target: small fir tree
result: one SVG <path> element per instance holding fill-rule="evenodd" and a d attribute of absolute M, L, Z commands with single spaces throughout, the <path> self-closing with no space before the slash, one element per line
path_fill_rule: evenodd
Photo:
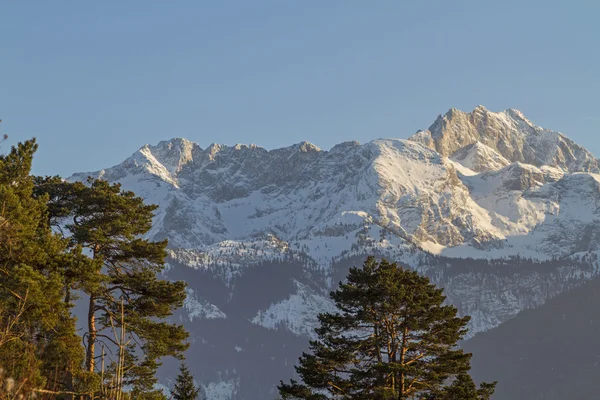
<path fill-rule="evenodd" d="M 196 387 L 193 377 L 184 363 L 182 363 L 180 367 L 180 371 L 178 376 L 177 376 L 173 391 L 173 400 L 193 400 L 197 399 L 200 392 L 200 389 Z"/>

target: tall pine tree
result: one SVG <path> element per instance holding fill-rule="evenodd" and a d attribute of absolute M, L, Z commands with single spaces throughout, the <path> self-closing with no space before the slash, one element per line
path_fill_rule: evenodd
<path fill-rule="evenodd" d="M 126 354 L 119 358 L 118 372 L 124 378 L 120 380 L 122 385 L 130 385 L 137 396 L 150 391 L 156 382 L 155 373 L 160 364 L 160 358 L 167 356 L 180 357 L 188 345 L 185 341 L 188 335 L 182 326 L 169 323 L 165 319 L 184 303 L 185 295 L 185 283 L 160 279 L 159 274 L 164 270 L 167 241 L 155 242 L 142 238 L 150 230 L 155 206 L 146 204 L 132 192 L 121 190 L 120 185 L 100 180 L 91 180 L 86 184 L 80 182 L 70 183 L 53 177 L 37 180 L 37 194 L 49 197 L 49 220 L 68 230 L 71 248 L 79 251 L 86 259 L 70 271 L 71 289 L 79 289 L 87 295 L 88 311 L 87 320 L 85 369 L 91 373 L 98 371 L 97 359 L 99 351 L 97 345 L 99 341 L 114 347 L 121 347 Z M 127 346 L 123 346 L 118 333 L 124 328 L 121 320 L 125 325 Z"/>
<path fill-rule="evenodd" d="M 451 399 L 456 400 L 488 399 L 496 384 L 484 384 L 478 392 L 468 375 L 471 355 L 457 348 L 457 342 L 466 335 L 469 317 L 458 317 L 456 307 L 444 304 L 443 290 L 435 287 L 427 278 L 389 262 L 369 257 L 362 268 L 351 268 L 347 280 L 331 296 L 340 312 L 319 315 L 320 326 L 316 331 L 318 339 L 310 343 L 311 352 L 303 354 L 296 369 L 303 382 L 280 383 L 279 394 L 285 399 L 323 400 L 328 399 Z M 461 398 L 453 396 L 465 392 Z"/>

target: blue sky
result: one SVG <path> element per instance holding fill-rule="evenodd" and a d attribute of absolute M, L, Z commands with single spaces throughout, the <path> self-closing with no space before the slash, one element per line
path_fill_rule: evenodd
<path fill-rule="evenodd" d="M 418 129 L 427 128 L 437 115 L 452 107 L 470 111 L 479 103 L 494 111 L 518 107 L 535 123 L 567 134 L 600 157 L 600 50 L 599 1 L 367 1 L 363 0 L 183 1 L 5 1 L 0 1 L 0 113 L 2 132 L 10 134 L 10 144 L 36 135 L 41 146 L 33 168 L 36 174 L 62 174 L 99 169 L 117 164 L 144 144 L 181 136 L 207 147 L 211 143 L 255 143 L 270 149 L 308 140 L 325 149 L 344 140 L 368 141 L 380 137 L 406 138 Z"/>

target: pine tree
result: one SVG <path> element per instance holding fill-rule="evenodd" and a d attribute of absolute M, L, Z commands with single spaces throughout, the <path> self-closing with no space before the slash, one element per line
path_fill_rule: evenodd
<path fill-rule="evenodd" d="M 172 394 L 174 400 L 193 400 L 197 399 L 200 392 L 200 389 L 196 387 L 193 377 L 189 371 L 186 365 L 182 363 L 180 367 L 180 371 L 178 377 L 177 375 L 176 380 Z"/>
<path fill-rule="evenodd" d="M 135 393 L 151 392 L 156 380 L 155 373 L 160 364 L 160 358 L 167 356 L 181 357 L 188 345 L 185 341 L 188 335 L 183 326 L 169 323 L 165 321 L 177 308 L 181 307 L 185 298 L 185 282 L 171 282 L 159 278 L 159 274 L 164 270 L 167 241 L 155 242 L 141 238 L 151 229 L 153 213 L 157 206 L 144 204 L 143 199 L 128 191 L 123 191 L 119 185 L 100 180 L 90 180 L 86 184 L 65 182 L 57 178 L 46 178 L 37 180 L 37 196 L 49 196 L 49 222 L 62 225 L 68 231 L 71 249 L 79 254 L 80 263 L 69 271 L 72 289 L 79 289 L 88 295 L 88 306 L 85 368 L 90 373 L 96 372 L 97 344 L 98 340 L 111 343 L 124 352 L 118 371 L 120 386 L 129 385 Z M 123 328 L 127 332 L 126 347 L 120 342 L 119 333 Z"/>
<path fill-rule="evenodd" d="M 70 314 L 70 306 L 63 301 L 63 289 L 65 285 L 63 267 L 72 261 L 66 250 L 66 241 L 52 231 L 46 219 L 46 197 L 37 198 L 33 196 L 34 182 L 30 172 L 33 156 L 37 149 L 37 142 L 33 139 L 14 146 L 8 155 L 0 156 L 0 365 L 6 374 L 16 380 L 17 384 L 21 389 L 51 387 L 57 389 L 68 389 L 73 383 L 74 375 L 79 373 L 82 359 L 82 348 L 75 332 L 75 323 Z"/>
<path fill-rule="evenodd" d="M 480 389 L 478 389 L 470 376 L 465 373 L 457 376 L 450 385 L 446 386 L 443 390 L 429 397 L 426 397 L 426 400 L 489 400 L 494 392 L 495 384 L 483 383 Z"/>
<path fill-rule="evenodd" d="M 151 227 L 154 206 L 148 206 L 131 192 L 122 191 L 119 186 L 96 180 L 88 184 L 64 182 L 61 178 L 35 178 L 30 175 L 31 163 L 38 146 L 34 139 L 13 147 L 9 154 L 0 156 L 0 366 L 5 374 L 15 380 L 15 396 L 31 390 L 55 396 L 88 393 L 91 399 L 101 386 L 96 362 L 97 355 L 96 342 L 110 343 L 119 349 L 119 360 L 112 364 L 118 366 L 119 386 L 110 390 L 121 394 L 123 386 L 129 386 L 135 398 L 159 399 L 165 396 L 151 389 L 157 380 L 154 375 L 162 356 L 180 357 L 186 348 L 187 333 L 182 326 L 168 323 L 164 319 L 182 305 L 185 295 L 185 283 L 163 281 L 158 275 L 164 267 L 166 242 L 152 242 L 141 238 Z M 74 291 L 82 292 L 89 296 L 90 311 L 88 315 L 87 358 L 75 329 L 75 320 L 72 313 Z"/>
<path fill-rule="evenodd" d="M 451 398 L 455 400 L 487 399 L 493 392 L 494 384 L 484 384 L 480 391 L 472 391 L 467 380 L 471 355 L 457 348 L 457 342 L 466 335 L 469 317 L 458 317 L 456 307 L 444 304 L 443 290 L 437 288 L 425 277 L 386 261 L 369 257 L 361 268 L 351 268 L 347 279 L 331 296 L 340 312 L 319 314 L 320 327 L 316 330 L 318 339 L 310 342 L 310 352 L 302 355 L 296 370 L 303 382 L 292 381 L 288 384 L 281 382 L 278 388 L 283 399 L 323 400 L 328 399 L 426 399 Z M 462 391 L 466 391 L 466 397 L 451 397 Z"/>

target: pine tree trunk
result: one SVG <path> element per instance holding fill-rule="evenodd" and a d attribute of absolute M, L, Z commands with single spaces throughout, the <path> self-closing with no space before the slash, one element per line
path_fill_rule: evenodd
<path fill-rule="evenodd" d="M 95 351 L 96 334 L 97 334 L 96 328 L 95 313 L 95 295 L 90 295 L 88 315 L 88 339 L 86 355 L 86 370 L 91 373 L 93 373 L 95 369 L 95 365 L 94 361 Z"/>
<path fill-rule="evenodd" d="M 74 392 L 74 376 L 72 370 L 73 372 L 73 362 L 71 361 L 66 371 L 66 387 L 68 392 Z M 69 394 L 71 395 L 68 395 L 67 399 L 72 400 L 76 399 L 74 394 Z"/>
<path fill-rule="evenodd" d="M 66 286 L 65 296 L 65 300 L 64 301 L 67 306 L 71 305 L 70 304 L 71 294 L 70 288 L 68 283 Z"/>
<path fill-rule="evenodd" d="M 403 368 L 406 360 L 407 344 L 408 334 L 408 329 L 409 328 L 405 327 L 402 334 L 402 339 L 400 359 L 400 363 Z M 406 397 L 404 395 L 405 389 L 405 375 L 404 371 L 402 371 L 399 378 L 400 382 L 399 395 L 398 400 L 402 400 Z"/>

